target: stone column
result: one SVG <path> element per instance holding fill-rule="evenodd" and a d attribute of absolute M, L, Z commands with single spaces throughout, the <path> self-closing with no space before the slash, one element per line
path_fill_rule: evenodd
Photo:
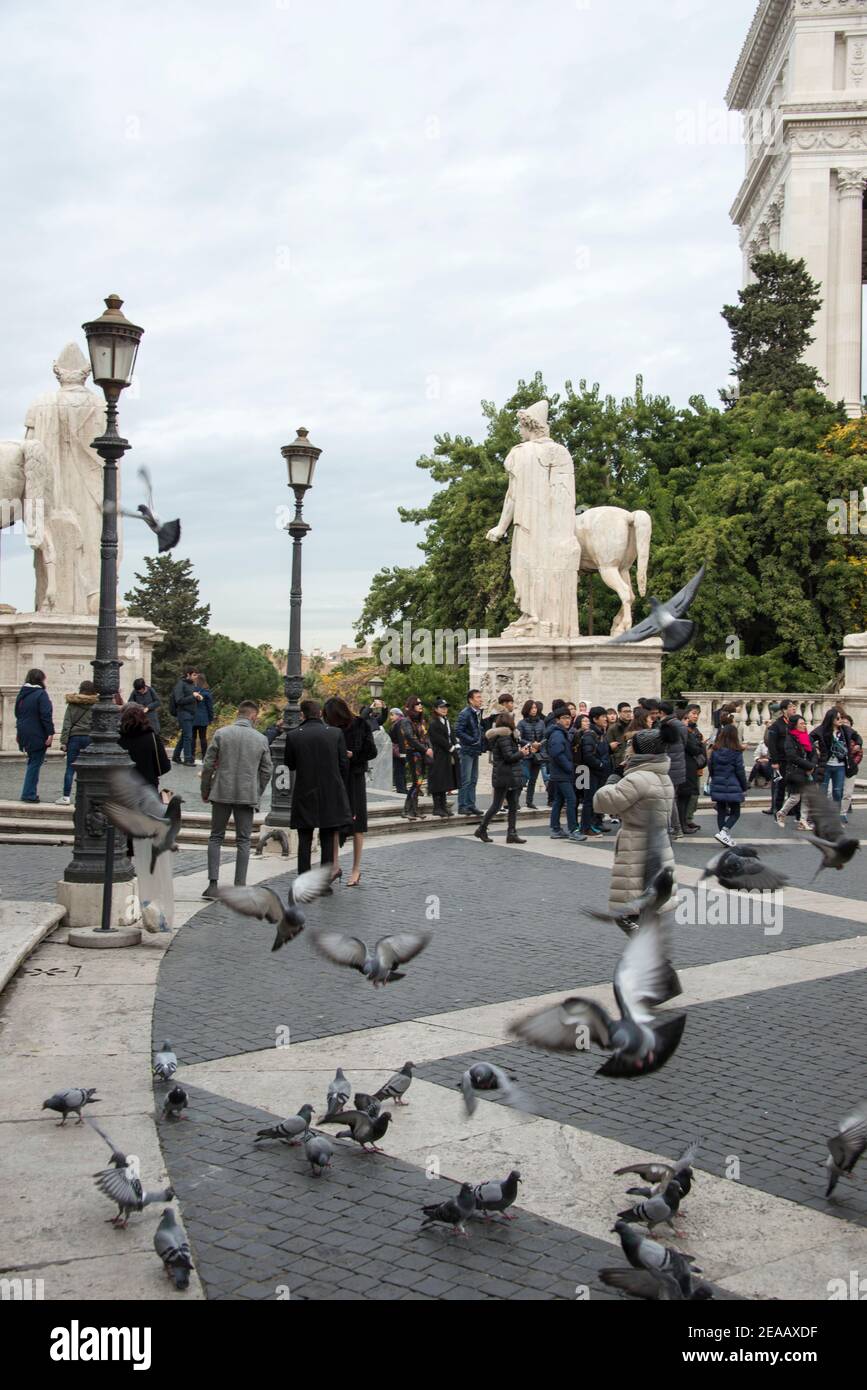
<path fill-rule="evenodd" d="M 837 188 L 839 200 L 839 217 L 836 268 L 836 353 L 833 398 L 844 400 L 847 412 L 852 419 L 862 414 L 861 376 L 862 372 L 862 275 L 863 253 L 863 203 L 867 172 L 861 169 L 842 169 L 837 171 Z"/>
<path fill-rule="evenodd" d="M 783 202 L 783 195 L 782 190 L 769 206 L 767 213 L 767 224 L 769 231 L 769 249 L 776 253 L 780 251 L 781 229 Z"/>

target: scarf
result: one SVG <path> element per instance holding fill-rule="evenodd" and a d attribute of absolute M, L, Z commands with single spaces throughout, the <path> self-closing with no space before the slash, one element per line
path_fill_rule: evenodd
<path fill-rule="evenodd" d="M 806 755 L 811 756 L 814 754 L 814 749 L 809 736 L 806 731 L 795 729 L 790 729 L 790 734 L 801 746 Z"/>

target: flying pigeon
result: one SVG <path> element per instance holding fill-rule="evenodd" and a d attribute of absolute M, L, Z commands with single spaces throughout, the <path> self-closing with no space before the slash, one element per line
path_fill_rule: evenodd
<path fill-rule="evenodd" d="M 344 1109 L 349 1100 L 351 1093 L 351 1085 L 345 1076 L 341 1068 L 337 1068 L 334 1079 L 330 1082 L 327 1090 L 326 1109 L 325 1118 L 330 1118 Z"/>
<path fill-rule="evenodd" d="M 125 1155 L 93 1119 L 87 1119 L 90 1125 L 108 1145 L 111 1151 L 111 1166 L 94 1174 L 96 1188 L 118 1206 L 118 1213 L 109 1221 L 118 1229 L 126 1229 L 131 1211 L 141 1212 L 146 1206 L 159 1202 L 171 1201 L 175 1194 L 171 1187 L 151 1193 L 143 1189 L 139 1168 L 139 1161 L 135 1155 Z"/>
<path fill-rule="evenodd" d="M 170 1119 L 183 1118 L 183 1111 L 189 1106 L 189 1099 L 188 1094 L 180 1085 L 176 1085 L 166 1096 L 163 1108 L 163 1118 Z"/>
<path fill-rule="evenodd" d="M 519 1170 L 512 1170 L 503 1181 L 494 1180 L 480 1184 L 473 1189 L 476 1211 L 482 1213 L 487 1221 L 494 1212 L 502 1214 L 509 1221 L 517 1219 L 506 1210 L 513 1205 L 518 1195 L 518 1186 L 522 1181 Z"/>
<path fill-rule="evenodd" d="M 179 520 L 161 523 L 155 514 L 153 493 L 150 475 L 146 467 L 139 467 L 137 474 L 145 489 L 146 497 L 146 504 L 140 504 L 134 512 L 118 507 L 111 503 L 105 505 L 104 510 L 108 512 L 115 511 L 120 515 L 130 519 L 143 520 L 150 530 L 157 536 L 159 553 L 164 553 L 172 549 L 178 544 L 181 533 L 181 525 Z"/>
<path fill-rule="evenodd" d="M 41 1108 L 52 1110 L 62 1115 L 59 1128 L 64 1126 L 69 1113 L 77 1113 L 79 1125 L 83 1122 L 81 1111 L 84 1106 L 91 1103 L 101 1103 L 95 1094 L 96 1088 L 71 1088 L 54 1094 L 44 1101 Z"/>
<path fill-rule="evenodd" d="M 263 825 L 258 837 L 254 852 L 255 856 L 261 856 L 267 843 L 274 839 L 280 842 L 282 857 L 289 858 L 289 837 L 285 831 L 277 827 L 271 827 Z"/>
<path fill-rule="evenodd" d="M 189 1286 L 190 1276 L 193 1266 L 190 1248 L 182 1229 L 175 1218 L 174 1208 L 167 1208 L 156 1230 L 154 1237 L 154 1248 L 162 1261 L 168 1276 L 172 1278 L 178 1290 L 184 1290 Z"/>
<path fill-rule="evenodd" d="M 433 1224 L 450 1225 L 452 1234 L 458 1234 L 467 1237 L 465 1223 L 475 1210 L 476 1202 L 472 1186 L 465 1182 L 461 1187 L 457 1197 L 447 1199 L 441 1203 L 425 1205 L 423 1211 L 425 1218 L 421 1229 Z"/>
<path fill-rule="evenodd" d="M 651 1232 L 657 1225 L 668 1224 L 674 1230 L 674 1222 L 683 1194 L 678 1182 L 672 1179 L 660 1194 L 638 1202 L 632 1207 L 618 1213 L 618 1222 L 646 1224 Z"/>
<path fill-rule="evenodd" d="M 655 1161 L 626 1166 L 614 1171 L 615 1176 L 634 1174 L 661 1191 L 672 1180 L 677 1181 L 682 1191 L 682 1195 L 686 1196 L 690 1190 L 694 1176 L 692 1165 L 699 1150 L 701 1139 L 695 1139 L 688 1145 L 679 1158 L 668 1163 Z M 650 1196 L 656 1194 L 647 1189 L 630 1188 L 630 1195 Z"/>
<path fill-rule="evenodd" d="M 826 1197 L 831 1197 L 841 1176 L 851 1177 L 858 1160 L 867 1148 L 867 1099 L 858 1105 L 853 1113 L 841 1122 L 837 1133 L 827 1140 L 829 1155 L 826 1161 L 829 1173 Z"/>
<path fill-rule="evenodd" d="M 380 1113 L 381 1109 L 381 1103 L 374 1097 L 366 1093 L 357 1092 L 353 1098 L 353 1104 L 355 1109 L 359 1111 L 366 1112 L 370 1117 L 375 1119 Z"/>
<path fill-rule="evenodd" d="M 336 1138 L 350 1138 L 360 1145 L 365 1152 L 384 1152 L 376 1146 L 376 1141 L 384 1136 L 393 1115 L 389 1112 L 384 1112 L 375 1118 L 364 1111 L 343 1111 L 322 1121 L 323 1124 L 337 1124 L 342 1123 L 349 1125 L 347 1129 L 338 1133 Z"/>
<path fill-rule="evenodd" d="M 430 933 L 411 931 L 380 937 L 373 950 L 359 938 L 336 932 L 319 932 L 313 939 L 314 946 L 325 958 L 336 964 L 353 968 L 371 980 L 374 987 L 382 987 L 405 976 L 394 968 L 409 961 L 426 947 L 430 939 Z"/>
<path fill-rule="evenodd" d="M 703 564 L 698 572 L 681 591 L 664 604 L 652 596 L 649 600 L 652 615 L 628 631 L 612 639 L 612 644 L 628 644 L 641 642 L 650 638 L 661 636 L 665 652 L 675 652 L 686 646 L 691 640 L 695 631 L 695 624 L 686 617 L 704 578 L 706 568 Z"/>
<path fill-rule="evenodd" d="M 826 869 L 842 870 L 851 860 L 860 847 L 860 841 L 846 834 L 841 818 L 839 807 L 816 783 L 808 783 L 803 788 L 802 799 L 806 804 L 806 812 L 815 829 L 815 835 L 808 836 L 809 842 L 820 850 L 821 860 L 813 881 Z"/>
<path fill-rule="evenodd" d="M 488 1062 L 479 1062 L 474 1064 L 464 1072 L 458 1086 L 462 1091 L 466 1109 L 468 1115 L 474 1115 L 478 1102 L 476 1092 L 499 1092 L 505 1103 L 517 1107 L 524 1106 L 523 1097 L 518 1089 L 512 1084 L 512 1079 L 500 1068 Z"/>
<path fill-rule="evenodd" d="M 736 849 L 728 848 L 708 862 L 701 879 L 715 877 L 725 889 L 772 891 L 782 888 L 788 880 L 787 876 L 769 868 L 761 862 L 755 849 L 748 846 L 740 846 Z"/>
<path fill-rule="evenodd" d="M 164 1040 L 160 1049 L 154 1054 L 153 1065 L 153 1075 L 167 1084 L 174 1075 L 178 1067 L 178 1059 L 169 1040 Z"/>
<path fill-rule="evenodd" d="M 314 1177 L 320 1177 L 325 1169 L 331 1166 L 333 1151 L 332 1145 L 325 1137 L 310 1132 L 304 1144 L 305 1156 L 310 1165 Z"/>
<path fill-rule="evenodd" d="M 695 1275 L 702 1273 L 691 1257 L 657 1242 L 623 1219 L 618 1219 L 613 1229 L 619 1236 L 624 1254 L 635 1271 L 650 1275 L 651 1279 L 646 1281 L 628 1280 L 624 1277 L 629 1271 L 617 1269 L 599 1272 L 603 1281 L 610 1286 L 620 1288 L 638 1297 L 662 1300 L 693 1299 L 707 1299 L 713 1296 L 709 1286 L 695 1279 Z"/>
<path fill-rule="evenodd" d="M 407 1061 L 397 1073 L 393 1074 L 385 1084 L 374 1094 L 374 1098 L 379 1101 L 393 1100 L 396 1105 L 406 1105 L 410 1103 L 402 1099 L 412 1082 L 413 1062 Z"/>
<path fill-rule="evenodd" d="M 271 951 L 276 951 L 299 935 L 304 929 L 305 915 L 299 904 L 312 902 L 330 887 L 331 866 L 326 864 L 298 876 L 290 886 L 287 902 L 285 906 L 275 891 L 267 887 L 226 887 L 217 889 L 217 898 L 238 914 L 268 921 L 278 928 Z"/>
<path fill-rule="evenodd" d="M 668 957 L 667 933 L 659 920 L 647 923 L 629 939 L 614 973 L 614 991 L 621 1017 L 613 1020 L 604 1008 L 594 1001 L 579 997 L 568 998 L 558 1005 L 527 1016 L 510 1027 L 511 1034 L 532 1046 L 551 1051 L 574 1051 L 587 1036 L 613 1055 L 596 1074 L 631 1078 L 648 1074 L 663 1067 L 679 1045 L 687 1016 L 683 1013 L 658 1018 L 652 1009 L 682 993 L 680 982 Z"/>
<path fill-rule="evenodd" d="M 263 1139 L 276 1139 L 291 1146 L 306 1142 L 313 1113 L 313 1107 L 305 1103 L 295 1115 L 289 1117 L 273 1127 L 263 1128 L 257 1132 L 256 1141 Z"/>
<path fill-rule="evenodd" d="M 175 794 L 165 806 L 157 790 L 133 767 L 112 769 L 107 775 L 110 795 L 101 808 L 108 820 L 131 839 L 151 840 L 150 871 L 152 875 L 161 855 L 174 849 L 181 827 L 181 808 L 184 799 Z"/>

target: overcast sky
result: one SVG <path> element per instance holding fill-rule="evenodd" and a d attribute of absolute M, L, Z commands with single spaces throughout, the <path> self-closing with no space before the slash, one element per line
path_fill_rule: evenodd
<path fill-rule="evenodd" d="M 719 310 L 739 289 L 740 253 L 727 213 L 743 175 L 743 149 L 723 125 L 724 94 L 756 4 L 750 0 L 438 0 L 330 0 L 151 0 L 146 4 L 4 0 L 0 16 L 6 82 L 2 102 L 0 258 L 4 278 L 0 438 L 20 438 L 28 402 L 53 385 L 52 360 L 112 291 L 122 295 L 129 318 L 145 327 L 135 388 L 121 402 L 121 427 L 135 448 L 124 463 L 126 502 L 137 503 L 134 467 L 150 465 L 161 512 L 183 518 L 179 556 L 190 556 L 217 630 L 245 640 L 287 645 L 289 542 L 274 519 L 288 495 L 280 448 L 305 424 L 323 453 L 306 512 L 313 529 L 304 546 L 303 645 L 329 649 L 349 640 L 372 573 L 384 565 L 415 563 L 418 535 L 397 518 L 397 504 L 417 505 L 428 497 L 428 475 L 414 466 L 439 432 L 481 434 L 480 399 L 502 400 L 539 368 L 552 391 L 585 377 L 623 395 L 642 371 L 647 388 L 683 403 L 695 392 L 714 399 L 730 368 L 730 342 Z M 33 608 L 32 561 L 23 541 L 3 533 L 0 601 Z M 127 588 L 152 538 L 128 522 L 121 587 Z"/>

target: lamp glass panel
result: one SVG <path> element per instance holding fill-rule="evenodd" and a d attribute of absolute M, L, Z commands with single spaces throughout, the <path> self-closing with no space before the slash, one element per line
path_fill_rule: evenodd
<path fill-rule="evenodd" d="M 306 487 L 311 483 L 313 470 L 311 458 L 307 453 L 291 453 L 288 462 L 290 484 L 293 486 Z"/>

